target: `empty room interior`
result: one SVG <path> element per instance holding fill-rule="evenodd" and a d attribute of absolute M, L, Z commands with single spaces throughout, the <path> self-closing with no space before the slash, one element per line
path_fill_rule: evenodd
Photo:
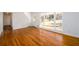
<path fill-rule="evenodd" d="M 79 46 L 79 12 L 0 12 L 0 46 Z"/>

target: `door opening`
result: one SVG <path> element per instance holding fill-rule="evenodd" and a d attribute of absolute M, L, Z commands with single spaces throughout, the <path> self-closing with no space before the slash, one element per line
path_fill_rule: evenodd
<path fill-rule="evenodd" d="M 10 30 L 12 30 L 12 13 L 10 12 L 3 12 L 3 31 Z"/>

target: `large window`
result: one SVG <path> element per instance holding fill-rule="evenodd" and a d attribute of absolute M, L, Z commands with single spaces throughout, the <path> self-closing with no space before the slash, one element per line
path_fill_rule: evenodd
<path fill-rule="evenodd" d="M 45 14 L 41 16 L 41 20 L 42 20 L 40 24 L 40 26 L 45 28 L 48 29 L 53 30 L 62 31 L 63 30 L 62 27 L 62 21 L 63 23 L 62 18 L 62 13 L 50 13 L 52 14 L 49 13 L 47 14 Z"/>

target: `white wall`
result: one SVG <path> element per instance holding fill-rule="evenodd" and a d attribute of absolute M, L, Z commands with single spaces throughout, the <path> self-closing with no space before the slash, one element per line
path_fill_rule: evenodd
<path fill-rule="evenodd" d="M 3 14 L 4 13 L 0 12 L 0 35 L 3 30 Z"/>
<path fill-rule="evenodd" d="M 63 18 L 63 27 L 64 31 L 62 31 L 66 34 L 73 36 L 79 37 L 79 12 L 64 12 L 63 15 L 62 20 Z"/>
<path fill-rule="evenodd" d="M 13 25 L 13 29 L 17 29 L 27 27 L 31 25 L 31 14 L 28 12 L 23 13 L 25 12 L 15 12 L 11 15 L 13 15 L 12 20 L 12 25 L 13 23 L 12 27 Z"/>
<path fill-rule="evenodd" d="M 40 23 L 40 13 L 38 12 L 33 12 L 31 13 L 32 19 L 31 25 L 37 27 L 39 27 Z"/>

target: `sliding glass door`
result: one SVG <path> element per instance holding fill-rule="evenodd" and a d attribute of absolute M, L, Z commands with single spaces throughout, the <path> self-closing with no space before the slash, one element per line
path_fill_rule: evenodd
<path fill-rule="evenodd" d="M 41 16 L 40 28 L 41 27 L 49 30 L 58 31 L 62 31 L 63 30 L 62 27 L 62 21 L 63 23 L 62 18 L 62 13 L 59 13 L 56 12 L 52 13 L 45 13 L 47 14 L 43 13 L 45 14 Z"/>

